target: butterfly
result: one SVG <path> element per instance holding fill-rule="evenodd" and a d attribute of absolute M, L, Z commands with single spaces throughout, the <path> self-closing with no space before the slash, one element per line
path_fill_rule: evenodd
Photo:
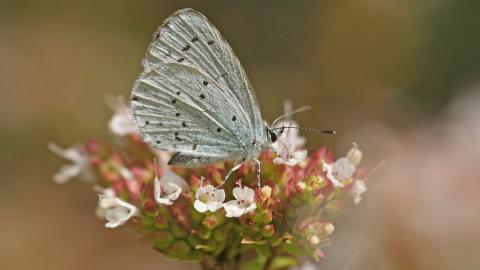
<path fill-rule="evenodd" d="M 268 148 L 270 144 L 276 141 L 285 128 L 272 128 L 263 121 L 255 94 L 247 76 L 238 59 L 229 45 L 212 23 L 200 12 L 187 8 L 175 12 L 158 29 L 142 63 L 144 70 L 134 84 L 131 96 L 132 115 L 144 140 L 152 146 L 160 150 L 175 152 L 167 164 L 176 166 L 193 167 L 228 160 L 241 161 L 229 173 L 225 179 L 245 161 L 253 159 L 260 167 L 260 163 L 256 158 L 260 152 Z"/>

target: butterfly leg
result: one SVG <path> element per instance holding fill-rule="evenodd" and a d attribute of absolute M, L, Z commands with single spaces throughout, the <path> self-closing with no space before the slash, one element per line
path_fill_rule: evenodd
<path fill-rule="evenodd" d="M 231 175 L 231 174 L 239 169 L 243 164 L 243 162 L 242 162 L 238 164 L 233 167 L 228 173 L 225 177 L 224 179 L 217 188 L 218 188 L 224 185 L 225 183 Z"/>
<path fill-rule="evenodd" d="M 254 158 L 253 160 L 257 165 L 257 172 L 256 177 L 257 175 L 258 182 L 257 184 L 260 189 L 261 185 L 261 178 L 260 180 L 261 172 L 261 165 L 260 161 Z"/>

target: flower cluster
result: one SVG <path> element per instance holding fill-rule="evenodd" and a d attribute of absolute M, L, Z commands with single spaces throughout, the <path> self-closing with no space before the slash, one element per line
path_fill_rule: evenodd
<path fill-rule="evenodd" d="M 235 164 L 229 161 L 198 168 L 169 167 L 165 164 L 169 154 L 153 150 L 144 143 L 134 127 L 128 124 L 128 112 L 120 108 L 117 98 L 115 114 L 110 123 L 111 130 L 118 138 L 116 146 L 93 139 L 78 147 L 64 150 L 53 144 L 48 145 L 51 150 L 74 163 L 65 165 L 55 177 L 56 182 L 63 183 L 76 176 L 83 177 L 87 180 L 96 179 L 93 183 L 100 200 L 95 214 L 106 221 L 105 227 L 114 228 L 127 223 L 148 239 L 158 251 L 171 258 L 200 262 L 205 269 L 233 269 L 241 262 L 263 269 L 290 267 L 298 263 L 300 255 L 306 255 L 317 260 L 323 257 L 322 248 L 329 245 L 329 238 L 334 230 L 333 222 L 336 216 L 349 207 L 360 202 L 362 193 L 366 191 L 365 183 L 361 179 L 363 170 L 357 170 L 363 154 L 355 144 L 345 157 L 335 160 L 331 151 L 324 147 L 307 157 L 307 152 L 301 148 L 306 141 L 298 135 L 298 131 L 293 129 L 279 137 L 278 142 L 272 146 L 272 151 L 264 151 L 259 158 L 261 165 L 261 187 L 257 185 L 256 164 L 244 163 L 222 186 L 222 180 Z"/>

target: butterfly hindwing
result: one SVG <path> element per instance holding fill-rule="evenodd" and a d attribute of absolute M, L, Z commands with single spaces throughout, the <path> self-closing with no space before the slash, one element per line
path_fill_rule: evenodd
<path fill-rule="evenodd" d="M 164 151 L 179 152 L 185 155 L 227 159 L 238 155 L 244 147 L 238 130 L 248 123 L 240 118 L 233 121 L 231 117 L 227 122 L 224 118 L 219 118 L 217 114 L 233 114 L 229 109 L 232 102 L 226 97 L 219 85 L 215 83 L 204 85 L 204 81 L 210 79 L 195 68 L 175 63 L 163 64 L 141 74 L 132 91 L 132 110 L 133 116 L 145 141 L 157 148 Z"/>

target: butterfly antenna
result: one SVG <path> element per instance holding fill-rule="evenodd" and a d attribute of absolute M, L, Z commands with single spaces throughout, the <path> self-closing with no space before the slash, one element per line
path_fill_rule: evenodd
<path fill-rule="evenodd" d="M 305 111 L 311 109 L 311 106 L 304 106 L 300 108 L 290 112 L 286 113 L 275 119 L 272 123 L 272 125 L 273 125 L 279 121 L 286 118 L 287 117 L 297 113 Z"/>
<path fill-rule="evenodd" d="M 274 128 L 271 130 L 286 129 L 297 129 L 299 130 L 312 132 L 319 133 L 330 134 L 335 135 L 336 133 L 336 131 L 334 130 L 324 130 L 313 128 L 304 128 L 296 126 L 281 126 L 283 127 Z"/>

